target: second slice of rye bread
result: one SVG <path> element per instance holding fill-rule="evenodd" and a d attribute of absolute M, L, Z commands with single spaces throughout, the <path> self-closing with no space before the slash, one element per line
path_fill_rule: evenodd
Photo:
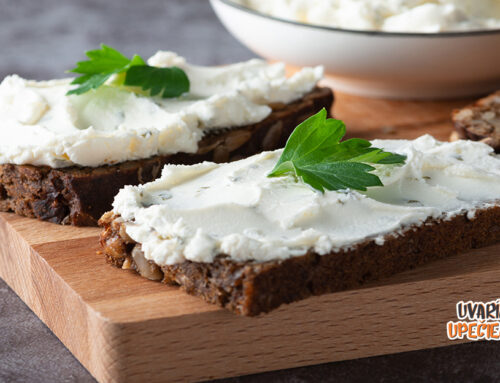
<path fill-rule="evenodd" d="M 96 226 L 98 220 L 104 212 L 110 210 L 114 197 L 123 186 L 149 182 L 157 178 L 165 164 L 192 164 L 204 161 L 223 162 L 241 159 L 266 150 L 273 150 L 284 146 L 288 137 L 297 125 L 323 108 L 330 110 L 333 102 L 333 94 L 331 89 L 317 87 L 301 99 L 289 104 L 271 104 L 272 112 L 265 120 L 255 124 L 229 129 L 220 129 L 206 135 L 199 143 L 199 150 L 194 154 L 180 153 L 126 162 L 113 165 L 93 168 L 76 166 L 56 169 L 46 166 L 4 164 L 0 165 L 0 211 L 11 212 L 21 215 L 60 224 L 67 224 L 79 226 Z"/>

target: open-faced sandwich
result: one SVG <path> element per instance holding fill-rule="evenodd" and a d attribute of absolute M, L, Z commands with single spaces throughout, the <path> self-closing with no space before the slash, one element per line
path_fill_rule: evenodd
<path fill-rule="evenodd" d="M 124 269 L 131 269 L 150 279 L 179 285 L 190 293 L 244 315 L 255 315 L 307 297 L 354 287 L 367 281 L 390 275 L 429 261 L 500 241 L 500 159 L 487 144 L 472 141 L 440 142 L 427 134 L 415 140 L 341 140 L 345 132 L 343 122 L 327 118 L 324 110 L 297 126 L 283 150 L 269 151 L 227 164 L 208 162 L 190 166 L 166 165 L 159 180 L 140 186 L 128 186 L 121 190 L 114 201 L 114 209 L 103 216 L 100 223 L 103 227 L 101 242 L 107 261 Z"/>
<path fill-rule="evenodd" d="M 134 185 L 155 180 L 165 164 L 194 164 L 202 161 L 225 162 L 281 147 L 297 124 L 324 107 L 331 108 L 333 95 L 330 89 L 316 87 L 322 75 L 322 67 L 305 68 L 287 79 L 283 64 L 270 64 L 258 59 L 220 67 L 206 67 L 190 65 L 181 57 L 171 52 L 158 52 L 146 62 L 137 55 L 130 59 L 104 44 L 100 49 L 87 52 L 88 60 L 79 63 L 73 71 L 82 75 L 74 80 L 30 81 L 14 75 L 6 77 L 0 85 L 0 211 L 12 211 L 18 214 L 62 224 L 95 225 L 102 214 L 111 208 L 112 199 L 123 185 Z"/>

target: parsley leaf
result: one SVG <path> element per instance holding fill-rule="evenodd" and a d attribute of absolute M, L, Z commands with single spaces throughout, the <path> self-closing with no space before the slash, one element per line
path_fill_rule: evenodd
<path fill-rule="evenodd" d="M 131 59 L 129 59 L 118 51 L 111 47 L 101 43 L 101 49 L 87 51 L 86 54 L 90 60 L 78 62 L 76 68 L 69 71 L 72 72 L 82 74 L 82 76 L 75 78 L 71 84 L 77 84 L 81 86 L 67 92 L 68 95 L 75 94 L 80 95 L 92 89 L 96 89 L 102 85 L 114 74 L 121 73 L 127 71 L 130 67 L 138 65 L 145 65 L 144 61 L 141 57 L 136 55 Z"/>
<path fill-rule="evenodd" d="M 138 86 L 145 90 L 149 90 L 151 96 L 155 96 L 159 94 L 164 98 L 177 97 L 186 92 L 189 91 L 190 85 L 189 79 L 184 71 L 177 67 L 171 67 L 163 68 L 147 66 L 136 66 L 128 69 L 125 80 L 124 85 L 133 86 Z"/>
<path fill-rule="evenodd" d="M 323 107 L 321 111 L 299 124 L 289 138 L 282 154 L 274 168 L 267 177 L 275 177 L 292 174 L 319 191 L 330 190 L 352 189 L 365 191 L 367 187 L 383 185 L 379 177 L 371 173 L 375 168 L 368 164 L 404 164 L 406 157 L 402 155 L 386 152 L 381 149 L 372 147 L 369 141 L 356 138 L 340 142 L 345 133 L 345 125 L 341 120 L 327 119 L 327 111 Z"/>
<path fill-rule="evenodd" d="M 308 184 L 319 191 L 324 192 L 324 189 L 331 190 L 337 190 L 349 188 L 357 190 L 361 190 L 365 191 L 367 186 L 383 186 L 382 181 L 375 175 L 368 172 L 376 169 L 368 164 L 353 162 L 319 162 L 317 163 L 305 164 L 301 165 L 296 168 L 296 175 L 301 178 Z"/>
<path fill-rule="evenodd" d="M 86 54 L 89 60 L 78 62 L 76 68 L 69 71 L 82 75 L 74 79 L 71 83 L 80 86 L 67 92 L 68 95 L 74 94 L 79 95 L 98 88 L 104 84 L 112 75 L 119 74 L 109 85 L 118 86 L 126 85 L 140 87 L 141 89 L 150 91 L 148 95 L 155 96 L 161 93 L 161 97 L 165 98 L 172 97 L 177 97 L 184 93 L 189 91 L 190 84 L 186 73 L 181 69 L 176 67 L 166 68 L 160 68 L 148 66 L 140 56 L 134 55 L 131 60 L 113 48 L 101 43 L 101 48 L 95 50 L 87 51 Z M 126 88 L 125 89 L 135 91 L 134 89 Z"/>

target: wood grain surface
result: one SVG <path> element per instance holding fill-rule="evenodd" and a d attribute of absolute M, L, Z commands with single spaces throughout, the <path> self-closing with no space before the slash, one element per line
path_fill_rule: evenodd
<path fill-rule="evenodd" d="M 177 288 L 149 281 L 133 273 L 108 266 L 97 253 L 99 229 L 64 227 L 3 213 L 0 217 L 0 275 L 100 382 L 197 381 L 383 354 L 428 348 L 452 344 L 446 337 L 446 321 L 455 320 L 455 303 L 459 300 L 493 300 L 499 296 L 500 245 L 461 254 L 367 285 L 359 289 L 316 297 L 281 307 L 274 312 L 254 318 L 240 317 L 182 292 Z M 346 121 L 349 136 L 372 138 L 376 137 L 413 138 L 427 132 L 445 140 L 451 132 L 449 114 L 452 108 L 464 105 L 469 100 L 421 103 L 372 100 L 338 94 L 333 115 Z"/>

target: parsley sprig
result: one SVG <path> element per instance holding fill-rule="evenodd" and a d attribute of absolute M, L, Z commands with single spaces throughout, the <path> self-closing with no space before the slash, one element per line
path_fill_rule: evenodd
<path fill-rule="evenodd" d="M 369 172 L 376 169 L 369 164 L 404 164 L 406 156 L 383 151 L 382 149 L 372 147 L 369 141 L 356 138 L 340 141 L 346 133 L 345 125 L 341 120 L 327 119 L 327 113 L 324 108 L 297 126 L 289 138 L 282 154 L 274 168 L 267 177 L 277 177 L 292 174 L 318 191 L 350 189 L 365 191 L 368 186 L 384 186 L 378 176 Z"/>
<path fill-rule="evenodd" d="M 87 51 L 86 54 L 89 60 L 78 62 L 75 68 L 69 71 L 82 75 L 73 80 L 71 84 L 78 84 L 78 87 L 69 91 L 68 95 L 74 94 L 79 95 L 100 87 L 113 75 L 118 74 L 123 74 L 114 81 L 112 85 L 119 86 L 126 86 L 128 90 L 138 93 L 142 93 L 132 87 L 137 87 L 142 90 L 148 92 L 147 95 L 152 96 L 160 95 L 164 98 L 178 97 L 184 93 L 189 91 L 190 83 L 186 73 L 181 69 L 175 66 L 166 68 L 148 66 L 140 56 L 134 55 L 131 60 L 112 47 L 102 44 L 100 49 Z"/>

